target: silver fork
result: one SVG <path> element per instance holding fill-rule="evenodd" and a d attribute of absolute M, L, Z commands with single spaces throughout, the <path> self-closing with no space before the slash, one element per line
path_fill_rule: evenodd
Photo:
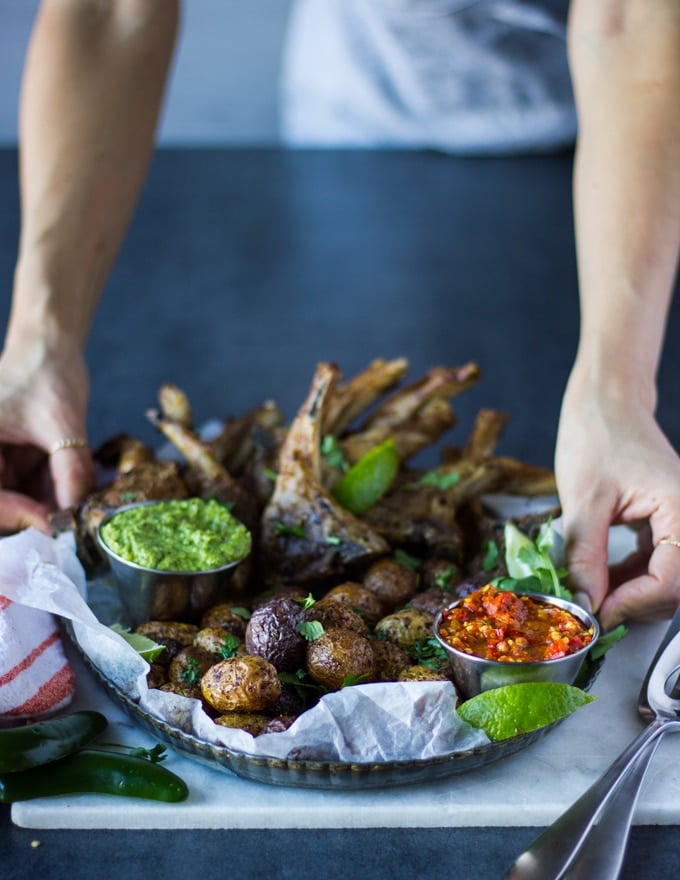
<path fill-rule="evenodd" d="M 647 725 L 598 780 L 521 855 L 503 880 L 617 880 L 622 866 L 631 822 L 642 782 L 661 738 L 667 732 L 680 731 L 680 609 L 677 610 L 647 672 L 638 699 L 638 711 Z"/>

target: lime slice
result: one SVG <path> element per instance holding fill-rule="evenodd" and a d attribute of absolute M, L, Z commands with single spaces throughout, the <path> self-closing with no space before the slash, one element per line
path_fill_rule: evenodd
<path fill-rule="evenodd" d="M 138 633 L 131 632 L 118 624 L 113 624 L 109 627 L 124 639 L 133 649 L 139 653 L 142 658 L 151 663 L 165 650 L 165 646 L 157 643 L 145 636 Z"/>
<path fill-rule="evenodd" d="M 366 511 L 382 497 L 391 485 L 399 469 L 399 459 L 394 441 L 390 438 L 363 455 L 333 486 L 332 494 L 341 505 L 355 515 L 359 515 Z"/>
<path fill-rule="evenodd" d="M 463 703 L 458 709 L 459 716 L 473 726 L 484 730 L 491 740 L 499 741 L 524 733 L 539 729 L 566 717 L 582 706 L 594 701 L 595 697 L 574 686 L 551 682 L 528 682 L 505 686 L 483 692 Z"/>

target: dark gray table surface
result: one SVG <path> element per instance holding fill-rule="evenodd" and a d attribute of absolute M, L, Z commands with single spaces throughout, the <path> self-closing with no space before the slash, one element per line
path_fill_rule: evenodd
<path fill-rule="evenodd" d="M 463 441 L 478 408 L 493 407 L 512 413 L 500 447 L 503 453 L 550 465 L 561 396 L 576 344 L 578 312 L 570 198 L 571 155 L 505 159 L 455 159 L 432 153 L 310 152 L 227 150 L 162 150 L 156 156 L 141 203 L 97 315 L 88 350 L 92 381 L 89 435 L 94 445 L 123 430 L 154 443 L 159 440 L 144 416 L 163 381 L 173 381 L 189 393 L 197 420 L 241 412 L 271 397 L 291 416 L 305 395 L 317 360 L 334 360 L 348 376 L 377 356 L 408 356 L 413 379 L 434 364 L 480 363 L 483 381 L 456 401 L 459 422 L 448 439 Z M 448 876 L 473 880 L 497 878 L 538 832 L 530 828 L 262 831 L 35 831 L 13 827 L 8 808 L 0 808 L 0 876 L 5 880 L 37 876 L 52 878 L 147 878 L 162 872 L 282 878 L 417 877 L 443 868 Z M 635 827 L 623 878 L 675 878 L 680 860 L 680 835 L 675 827 Z M 0 214 L 0 321 L 6 319 L 18 233 L 17 161 L 14 150 L 0 151 L 3 208 Z M 659 380 L 659 417 L 672 442 L 680 447 L 680 416 L 674 384 L 680 365 L 680 350 L 672 344 L 680 327 L 680 303 L 675 298 Z"/>

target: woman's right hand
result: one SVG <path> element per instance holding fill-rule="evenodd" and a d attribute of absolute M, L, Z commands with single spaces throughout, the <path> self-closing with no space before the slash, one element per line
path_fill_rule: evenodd
<path fill-rule="evenodd" d="M 32 526 L 49 534 L 49 516 L 52 511 L 80 503 L 94 487 L 94 470 L 91 453 L 86 444 L 50 452 L 59 442 L 69 438 L 84 444 L 86 439 L 86 414 L 89 391 L 89 378 L 82 356 L 70 354 L 58 356 L 25 348 L 20 352 L 6 349 L 0 358 L 0 533 L 7 534 Z"/>

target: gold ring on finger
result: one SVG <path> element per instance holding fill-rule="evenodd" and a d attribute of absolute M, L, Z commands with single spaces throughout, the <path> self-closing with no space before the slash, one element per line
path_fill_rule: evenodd
<path fill-rule="evenodd" d="M 664 546 L 671 546 L 680 549 L 680 540 L 675 538 L 670 535 L 666 535 L 659 539 L 655 547 Z"/>
<path fill-rule="evenodd" d="M 65 449 L 82 448 L 87 448 L 89 444 L 86 439 L 78 437 L 66 437 L 58 439 L 48 447 L 48 454 L 51 456 L 60 451 Z"/>

